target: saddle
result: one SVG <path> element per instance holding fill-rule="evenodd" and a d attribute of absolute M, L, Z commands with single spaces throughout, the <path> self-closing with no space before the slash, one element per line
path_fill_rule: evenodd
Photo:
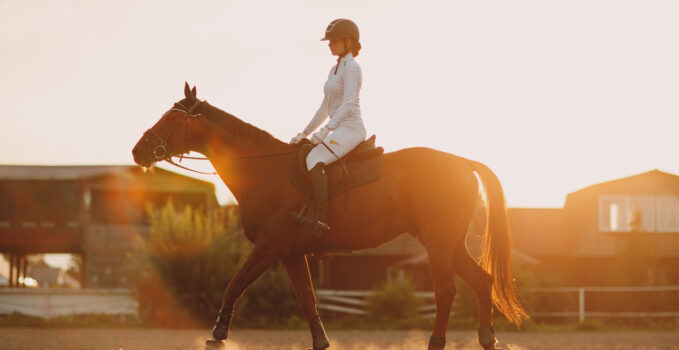
<path fill-rule="evenodd" d="M 381 174 L 381 157 L 384 152 L 383 148 L 375 146 L 376 135 L 372 135 L 371 137 L 363 141 L 350 152 L 339 160 L 325 167 L 328 178 L 328 200 L 355 187 L 377 180 Z M 295 188 L 308 198 L 312 198 L 313 192 L 311 185 L 310 178 L 306 165 L 306 160 L 307 156 L 314 147 L 310 142 L 302 144 L 298 152 L 292 155 L 289 164 L 289 177 Z"/>

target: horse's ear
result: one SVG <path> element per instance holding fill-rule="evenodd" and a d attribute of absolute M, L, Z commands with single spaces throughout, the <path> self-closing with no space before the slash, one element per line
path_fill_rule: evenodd
<path fill-rule="evenodd" d="M 191 91 L 193 98 L 197 98 L 197 90 L 195 85 Z"/>
<path fill-rule="evenodd" d="M 185 86 L 184 90 L 185 96 L 186 98 L 190 98 L 191 96 L 191 91 L 189 86 L 187 82 L 185 82 Z"/>

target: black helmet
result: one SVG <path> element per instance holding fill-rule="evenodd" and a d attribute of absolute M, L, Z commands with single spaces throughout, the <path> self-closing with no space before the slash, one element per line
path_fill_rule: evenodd
<path fill-rule="evenodd" d="M 337 39 L 346 38 L 353 38 L 358 41 L 359 39 L 359 30 L 356 24 L 352 21 L 348 19 L 341 18 L 332 21 L 326 29 L 325 34 L 321 41 Z"/>

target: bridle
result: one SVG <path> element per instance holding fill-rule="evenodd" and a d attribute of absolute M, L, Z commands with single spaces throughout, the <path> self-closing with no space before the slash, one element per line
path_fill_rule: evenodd
<path fill-rule="evenodd" d="M 147 134 L 156 138 L 160 143 L 154 147 L 152 153 L 154 158 L 153 162 L 165 161 L 180 168 L 201 174 L 212 175 L 217 175 L 217 172 L 204 172 L 192 169 L 176 163 L 172 158 L 179 157 L 179 163 L 182 159 L 203 160 L 210 160 L 205 157 L 193 157 L 185 156 L 188 152 L 182 153 L 172 152 L 167 141 L 151 128 L 144 132 L 144 138 Z M 193 111 L 205 101 L 197 100 L 191 107 L 187 107 L 177 101 L 174 106 L 164 113 L 161 119 L 169 113 L 173 111 L 185 112 L 184 122 L 187 123 L 192 118 L 201 116 L 201 113 L 194 114 Z M 233 157 L 233 159 L 252 159 L 273 157 L 292 154 L 297 152 L 297 150 L 290 152 L 285 152 L 261 155 L 238 157 Z M 172 139 L 180 125 L 176 125 L 169 135 L 168 139 Z M 185 129 L 186 134 L 185 136 L 187 144 L 190 144 L 188 130 L 188 125 Z"/>
<path fill-rule="evenodd" d="M 197 173 L 209 175 L 217 175 L 217 172 L 204 172 L 192 169 L 176 163 L 172 158 L 175 157 L 179 157 L 179 163 L 182 159 L 207 160 L 209 158 L 201 157 L 194 157 L 184 156 L 189 152 L 183 153 L 171 152 L 168 142 L 151 128 L 143 133 L 143 136 L 150 135 L 156 138 L 160 142 L 153 149 L 152 154 L 154 158 L 154 162 L 162 161 L 166 161 L 171 164 L 181 168 L 187 170 Z M 188 123 L 189 118 L 198 117 L 202 114 L 199 113 L 195 114 L 193 112 L 203 101 L 198 100 L 190 107 L 185 106 L 179 102 L 176 102 L 174 106 L 164 113 L 161 119 L 171 112 L 176 111 L 184 112 L 185 116 L 184 123 Z M 179 125 L 176 125 L 167 139 L 171 139 L 174 135 L 179 127 Z M 187 145 L 189 144 L 188 125 L 185 128 Z"/>

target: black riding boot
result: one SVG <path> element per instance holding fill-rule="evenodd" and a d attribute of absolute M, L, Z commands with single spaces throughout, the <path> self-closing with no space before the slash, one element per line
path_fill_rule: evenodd
<path fill-rule="evenodd" d="M 325 165 L 322 163 L 317 163 L 310 171 L 310 175 L 313 192 L 313 197 L 315 210 L 313 218 L 314 218 L 315 222 L 313 226 L 313 234 L 319 238 L 323 238 L 326 231 L 331 228 L 327 225 L 328 189 L 328 183 L 327 174 L 325 170 Z"/>

